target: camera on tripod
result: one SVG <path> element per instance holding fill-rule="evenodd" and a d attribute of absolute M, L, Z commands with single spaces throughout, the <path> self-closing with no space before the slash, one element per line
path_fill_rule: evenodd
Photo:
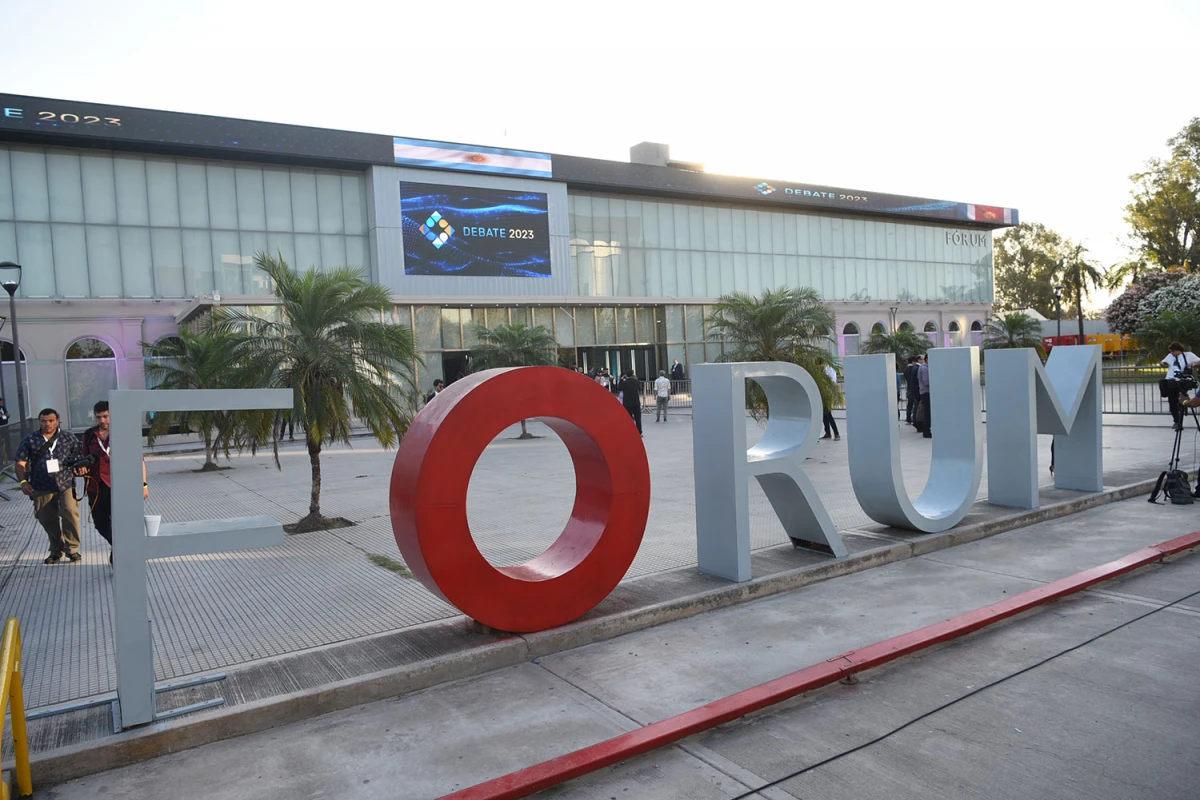
<path fill-rule="evenodd" d="M 1165 399 L 1172 398 L 1178 398 L 1185 393 L 1200 388 L 1200 381 L 1191 371 L 1193 367 L 1189 366 L 1179 370 L 1173 378 L 1163 379 L 1159 381 L 1160 396 Z"/>

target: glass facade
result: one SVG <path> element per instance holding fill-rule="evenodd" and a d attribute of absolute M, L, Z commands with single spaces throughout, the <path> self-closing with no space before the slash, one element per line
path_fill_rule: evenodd
<path fill-rule="evenodd" d="M 229 295 L 269 294 L 267 279 L 252 266 L 257 251 L 280 252 L 292 266 L 325 268 L 347 264 L 371 269 L 367 232 L 365 176 L 361 173 L 264 166 L 106 152 L 0 145 L 0 253 L 12 254 L 24 267 L 19 297 L 182 298 L 217 292 Z"/>
<path fill-rule="evenodd" d="M 828 301 L 993 301 L 991 246 L 967 249 L 948 243 L 945 227 L 707 204 L 574 192 L 568 195 L 572 254 L 578 292 L 581 296 L 712 298 L 734 291 L 756 294 L 769 287 L 812 286 Z"/>

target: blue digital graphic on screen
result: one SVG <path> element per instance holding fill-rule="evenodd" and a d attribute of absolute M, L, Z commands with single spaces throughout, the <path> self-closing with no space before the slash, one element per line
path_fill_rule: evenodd
<path fill-rule="evenodd" d="M 446 275 L 549 278 L 551 274 L 547 195 L 543 193 L 448 186 L 402 182 L 400 188 L 406 275 Z"/>

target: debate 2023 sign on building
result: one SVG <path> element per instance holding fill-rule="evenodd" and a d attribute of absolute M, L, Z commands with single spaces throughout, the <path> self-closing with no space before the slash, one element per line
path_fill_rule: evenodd
<path fill-rule="evenodd" d="M 530 632 L 566 624 L 592 609 L 615 588 L 634 560 L 645 530 L 652 486 L 643 442 L 627 413 L 608 391 L 580 374 L 554 367 L 528 367 L 475 373 L 451 385 L 417 416 L 402 442 L 393 468 L 390 510 L 395 537 L 409 567 L 428 589 L 479 622 L 505 631 Z M 848 552 L 802 462 L 817 444 L 822 405 L 817 386 L 809 374 L 791 363 L 700 364 L 693 369 L 693 429 L 698 565 L 701 571 L 735 581 L 750 580 L 748 479 L 756 478 L 792 542 L 840 558 Z M 871 518 L 886 525 L 927 533 L 945 531 L 960 523 L 973 505 L 981 482 L 984 447 L 978 348 L 939 348 L 929 353 L 934 431 L 930 476 L 918 499 L 909 500 L 901 475 L 893 358 L 889 355 L 855 356 L 844 360 L 850 475 L 857 501 Z M 1036 434 L 1055 435 L 1055 487 L 1093 492 L 1102 491 L 1101 369 L 1098 346 L 1056 347 L 1044 368 L 1033 350 L 999 350 L 988 352 L 988 502 L 1027 509 L 1038 506 Z M 544 553 L 521 565 L 497 568 L 484 559 L 471 537 L 466 510 L 467 488 L 475 463 L 490 441 L 509 425 L 528 418 L 540 419 L 559 435 L 570 453 L 576 477 L 576 501 L 563 533 Z M 753 379 L 767 394 L 771 415 L 761 441 L 747 449 L 744 381 Z"/>

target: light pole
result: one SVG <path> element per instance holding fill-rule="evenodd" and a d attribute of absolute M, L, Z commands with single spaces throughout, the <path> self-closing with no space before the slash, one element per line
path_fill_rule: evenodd
<path fill-rule="evenodd" d="M 1054 285 L 1053 288 L 1056 304 L 1056 317 L 1057 323 L 1056 346 L 1061 344 L 1061 299 L 1063 288 L 1061 285 Z"/>
<path fill-rule="evenodd" d="M 19 425 L 22 436 L 26 435 L 26 416 L 24 383 L 21 368 L 21 355 L 15 306 L 15 293 L 20 286 L 22 266 L 10 261 L 0 262 L 0 283 L 10 296 L 10 318 L 13 324 L 13 346 L 14 368 L 16 379 L 16 388 L 18 397 Z"/>

